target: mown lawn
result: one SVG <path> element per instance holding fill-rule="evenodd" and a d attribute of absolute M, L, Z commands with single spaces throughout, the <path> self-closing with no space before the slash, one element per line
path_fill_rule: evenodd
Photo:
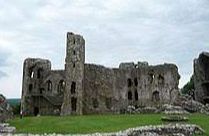
<path fill-rule="evenodd" d="M 138 114 L 136 115 L 96 115 L 74 116 L 67 116 L 63 117 L 53 116 L 28 117 L 24 117 L 23 119 L 18 118 L 8 121 L 11 125 L 16 127 L 17 129 L 17 133 L 38 133 L 36 134 L 45 133 L 60 133 L 64 134 L 69 133 L 74 134 L 78 133 L 82 134 L 84 133 L 105 132 L 112 132 L 122 130 L 133 127 L 141 126 L 145 125 L 149 125 L 164 124 L 161 120 L 161 114 Z M 206 135 L 209 135 L 209 116 L 200 114 L 191 114 L 193 115 L 189 115 L 189 119 L 188 123 L 191 123 L 199 125 L 204 129 L 206 130 Z"/>

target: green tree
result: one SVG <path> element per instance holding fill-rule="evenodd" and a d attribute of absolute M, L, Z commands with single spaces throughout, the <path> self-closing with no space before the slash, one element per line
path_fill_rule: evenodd
<path fill-rule="evenodd" d="M 189 94 L 192 89 L 193 91 L 194 87 L 194 80 L 193 75 L 190 79 L 190 81 L 185 84 L 181 90 L 181 93 L 184 94 Z"/>

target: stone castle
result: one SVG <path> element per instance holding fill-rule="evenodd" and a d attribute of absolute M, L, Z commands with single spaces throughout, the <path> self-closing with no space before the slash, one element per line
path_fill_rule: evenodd
<path fill-rule="evenodd" d="M 159 106 L 163 104 L 172 104 L 180 91 L 178 87 L 180 77 L 177 66 L 173 64 L 167 64 L 151 66 L 146 62 L 138 62 L 137 64 L 131 63 L 121 63 L 118 68 L 108 68 L 103 66 L 92 64 L 85 64 L 85 41 L 82 36 L 71 33 L 67 33 L 67 44 L 65 64 L 65 70 L 51 70 L 51 61 L 44 59 L 28 58 L 24 61 L 22 89 L 21 109 L 24 115 L 54 115 L 52 114 L 61 115 L 68 115 L 74 114 L 78 115 L 87 114 L 112 113 L 122 113 L 130 104 L 136 107 L 153 106 Z"/>

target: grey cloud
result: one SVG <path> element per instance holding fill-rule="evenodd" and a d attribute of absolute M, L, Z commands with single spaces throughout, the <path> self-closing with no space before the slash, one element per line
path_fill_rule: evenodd
<path fill-rule="evenodd" d="M 9 60 L 8 62 L 9 56 L 12 54 L 7 50 L 5 49 L 0 47 L 0 67 L 7 67 L 9 64 Z"/>
<path fill-rule="evenodd" d="M 28 0 L 10 0 L 6 1 L 0 1 L 0 17 L 4 19 L 0 19 L 0 36 L 3 35 L 9 43 L 6 47 L 11 53 L 4 53 L 3 48 L 0 48 L 0 67 L 2 71 L 7 71 L 4 67 L 9 67 L 10 73 L 8 74 L 12 79 L 13 73 L 21 81 L 22 63 L 25 57 L 43 57 L 51 60 L 54 68 L 64 68 L 65 46 L 65 37 L 67 31 L 72 31 L 83 35 L 86 40 L 86 61 L 89 62 L 97 63 L 111 67 L 117 67 L 121 61 L 147 61 L 151 64 L 156 64 L 166 62 L 176 63 L 179 67 L 180 74 L 184 76 L 181 80 L 181 86 L 187 81 L 192 73 L 192 61 L 203 50 L 209 51 L 209 1 L 205 0 L 178 0 L 174 1 L 160 0 L 159 1 L 153 0 L 126 0 L 116 1 L 112 0 L 100 1 L 90 0 L 82 1 L 74 0 L 70 1 L 64 0 L 53 0 L 49 1 L 35 0 L 28 1 Z M 19 84 L 15 84 L 13 90 L 18 87 L 21 91 Z M 15 71 L 14 67 L 18 67 L 18 71 Z M 15 95 L 19 95 L 18 91 Z"/>
<path fill-rule="evenodd" d="M 6 73 L 2 71 L 0 71 L 0 79 L 4 77 L 8 76 L 7 73 Z"/>

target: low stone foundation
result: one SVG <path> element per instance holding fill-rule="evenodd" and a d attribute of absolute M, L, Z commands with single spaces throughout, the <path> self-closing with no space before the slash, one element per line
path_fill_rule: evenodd
<path fill-rule="evenodd" d="M 0 95 L 0 122 L 3 122 L 7 120 L 12 118 L 13 116 L 12 108 L 7 101 L 5 97 L 1 94 Z"/>
<path fill-rule="evenodd" d="M 8 135 L 6 134 L 10 135 L 16 131 L 16 128 L 11 126 L 10 127 L 8 123 L 1 123 L 0 126 L 0 135 Z"/>
<path fill-rule="evenodd" d="M 195 134 L 202 135 L 204 134 L 204 130 L 200 127 L 196 125 L 192 124 L 169 124 L 167 125 L 161 125 L 151 126 L 153 125 L 148 126 L 144 126 L 135 128 L 131 128 L 126 130 L 112 133 L 99 133 L 80 135 L 82 134 L 73 135 L 76 136 L 192 136 Z M 57 134 L 53 133 L 55 134 L 42 134 L 45 136 L 68 136 L 68 135 Z M 31 134 L 14 134 L 17 136 L 26 136 L 24 135 L 31 136 L 40 136 L 36 134 L 35 135 Z M 3 136 L 11 136 L 11 134 L 9 135 L 10 134 L 6 135 L 6 134 Z M 72 136 L 72 135 L 69 134 L 69 136 Z"/>

